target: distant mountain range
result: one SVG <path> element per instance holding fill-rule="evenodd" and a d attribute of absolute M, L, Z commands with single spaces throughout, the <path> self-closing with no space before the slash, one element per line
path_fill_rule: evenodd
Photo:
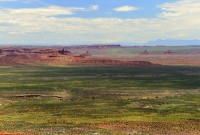
<path fill-rule="evenodd" d="M 173 40 L 169 39 L 165 40 L 162 40 L 158 39 L 160 40 L 151 41 L 144 44 L 145 45 L 166 45 L 167 47 L 167 45 L 171 46 L 175 46 L 188 45 L 200 45 L 200 40 Z"/>
<path fill-rule="evenodd" d="M 150 41 L 146 43 L 129 42 L 124 42 L 108 43 L 97 43 L 99 44 L 91 43 L 75 44 L 69 44 L 71 43 L 67 44 L 33 44 L 35 43 L 30 44 L 26 43 L 28 44 L 1 44 L 0 42 L 0 46 L 7 46 L 5 45 L 10 46 L 71 46 L 88 45 L 90 46 L 95 45 L 110 45 L 110 46 L 114 45 L 131 46 L 135 46 L 133 45 L 140 46 L 160 46 L 158 45 L 163 46 L 200 46 L 200 40 L 181 40 L 165 39 L 167 40 L 157 39 L 159 40 Z"/>

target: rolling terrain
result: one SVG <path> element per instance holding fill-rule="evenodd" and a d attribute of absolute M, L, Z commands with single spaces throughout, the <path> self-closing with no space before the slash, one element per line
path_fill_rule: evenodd
<path fill-rule="evenodd" d="M 152 134 L 161 135 L 193 135 L 200 134 L 200 53 L 200 47 L 196 46 L 172 47 L 159 46 L 157 47 L 124 47 L 117 45 L 95 45 L 91 46 L 53 47 L 1 47 L 0 58 L 0 134 L 13 134 L 24 135 L 28 134 L 33 135 L 44 134 L 89 134 L 93 135 L 125 134 L 134 135 L 141 134 L 148 135 Z"/>

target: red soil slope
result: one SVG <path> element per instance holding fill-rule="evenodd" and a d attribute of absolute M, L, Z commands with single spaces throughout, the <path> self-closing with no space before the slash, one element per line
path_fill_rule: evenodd
<path fill-rule="evenodd" d="M 111 65 L 138 66 L 151 66 L 155 65 L 147 61 L 134 61 L 120 60 L 101 58 L 90 58 L 79 56 L 68 55 L 54 54 L 18 54 L 14 53 L 16 54 L 12 54 L 2 55 L 0 57 L 0 65 L 51 65 L 58 64 L 62 65 L 69 64 L 82 64 L 101 65 Z"/>

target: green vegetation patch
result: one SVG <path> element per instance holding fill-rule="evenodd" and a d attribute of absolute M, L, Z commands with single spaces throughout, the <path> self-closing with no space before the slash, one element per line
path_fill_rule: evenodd
<path fill-rule="evenodd" d="M 177 122 L 181 123 L 188 122 L 195 122 L 199 123 L 200 117 L 200 67 L 96 67 L 44 66 L 17 66 L 15 67 L 0 67 L 0 130 L 9 131 L 29 132 L 37 134 L 45 133 L 54 134 L 74 133 L 81 134 L 96 133 L 94 132 L 109 134 L 111 133 L 122 134 L 122 128 L 121 126 L 129 127 L 132 124 L 123 124 L 133 122 L 154 123 L 172 123 Z M 113 128 L 114 123 L 120 123 L 118 128 Z M 100 124 L 111 124 L 107 127 L 101 127 Z M 194 124 L 194 130 L 198 129 L 198 124 Z M 124 129 L 123 134 L 125 134 Z"/>

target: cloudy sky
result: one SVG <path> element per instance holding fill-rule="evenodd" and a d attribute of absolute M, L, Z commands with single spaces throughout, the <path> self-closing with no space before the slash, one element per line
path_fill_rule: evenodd
<path fill-rule="evenodd" d="M 126 44 L 143 43 L 150 41 L 161 39 L 192 40 L 196 39 L 200 40 L 200 0 L 0 0 L 0 44 L 50 44 L 48 45 L 57 44 L 81 44 L 116 43 Z"/>

